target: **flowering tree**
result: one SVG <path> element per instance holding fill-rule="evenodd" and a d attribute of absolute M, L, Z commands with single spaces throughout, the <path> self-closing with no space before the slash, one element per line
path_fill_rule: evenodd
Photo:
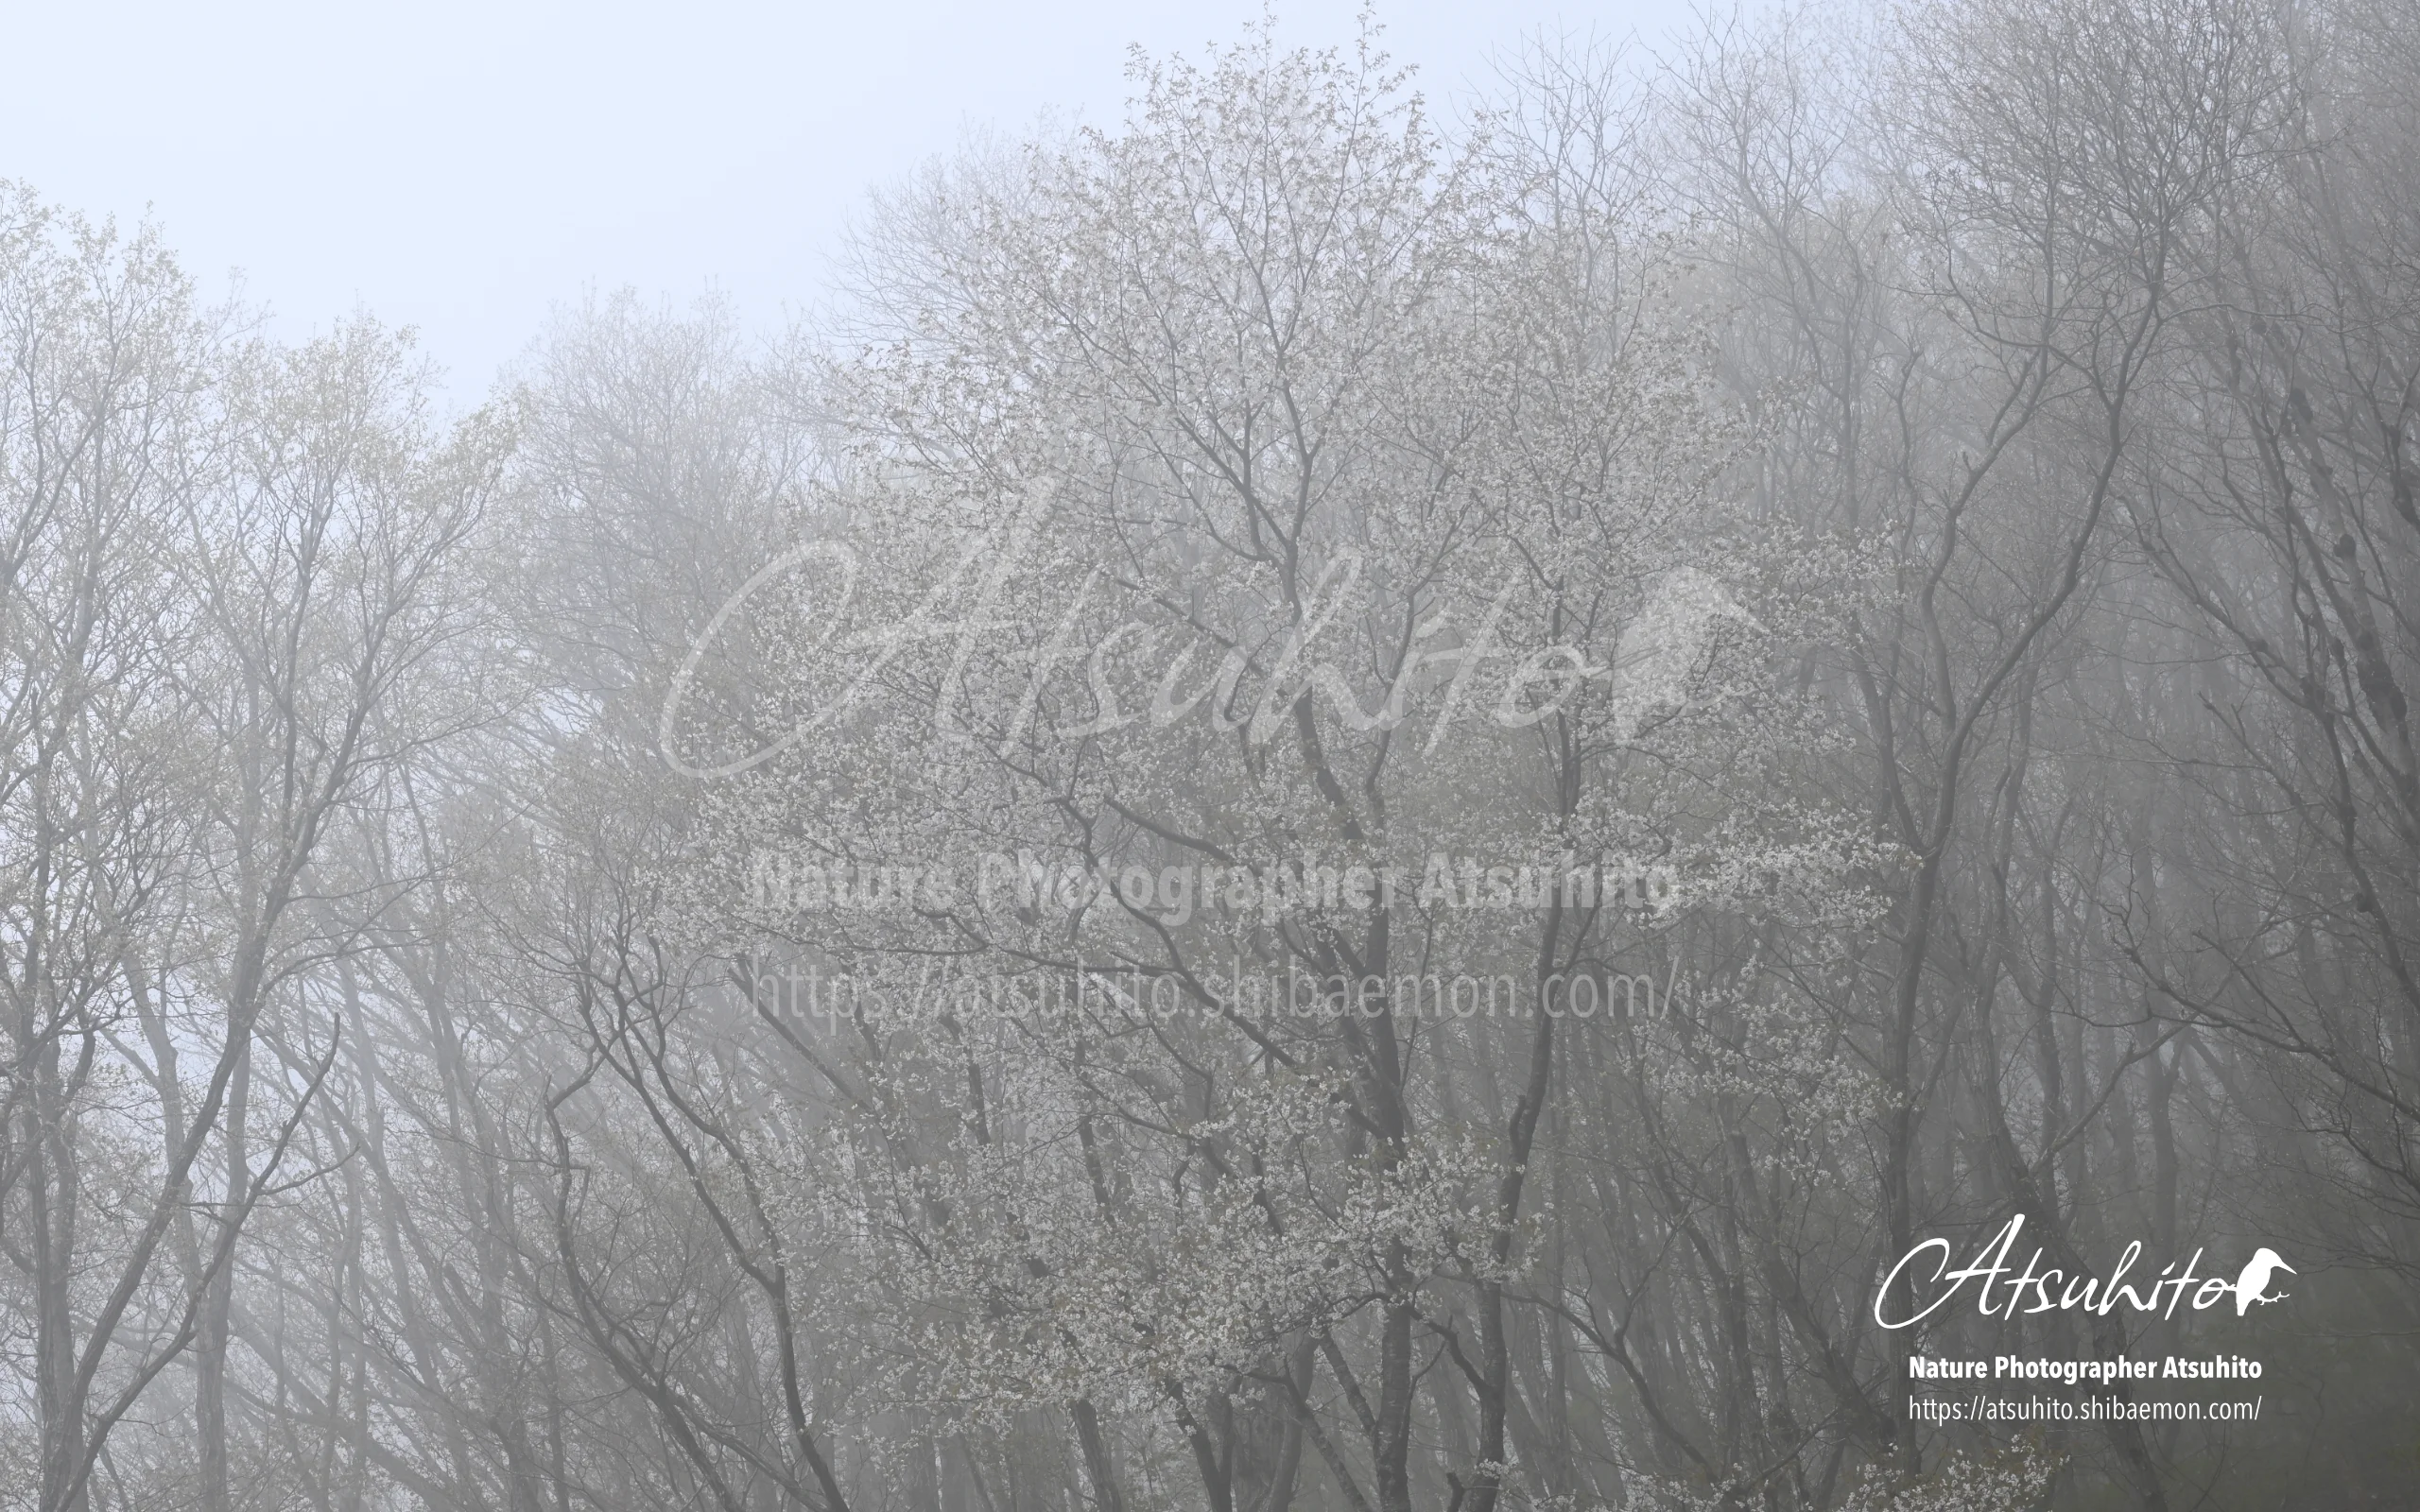
<path fill-rule="evenodd" d="M 1340 1499 L 1394 1512 L 1412 1504 L 1417 1415 L 1456 1425 L 1443 1477 L 1474 1507 L 1493 1505 L 1511 1458 L 1508 1291 L 1525 1267 L 1530 1175 L 1566 1020 L 1622 1034 L 1610 993 L 1685 920 L 1789 912 L 1854 928 L 1844 880 L 1880 858 L 1853 824 L 1803 798 L 1791 765 L 1827 738 L 1787 676 L 1787 653 L 1836 605 L 1843 562 L 1766 535 L 1754 549 L 1714 485 L 1743 438 L 1717 386 L 1684 235 L 1615 191 L 1610 165 L 1489 146 L 1450 152 L 1380 58 L 1288 55 L 1260 38 L 1201 67 L 1148 65 L 1129 129 L 1034 147 L 1017 167 L 934 181 L 868 262 L 878 320 L 826 390 L 850 446 L 841 474 L 702 636 L 664 713 L 666 756 L 699 778 L 700 833 L 666 904 L 696 949 L 738 954 L 763 1019 L 850 1100 L 834 1122 L 800 1116 L 763 1152 L 728 1141 L 734 1180 L 859 1194 L 791 1199 L 759 1242 L 848 1247 L 891 1308 L 875 1337 L 901 1400 L 994 1433 L 1038 1407 L 1065 1410 L 1095 1498 L 1115 1506 L 1170 1442 L 1219 1509 L 1287 1495 L 1308 1446 Z"/>

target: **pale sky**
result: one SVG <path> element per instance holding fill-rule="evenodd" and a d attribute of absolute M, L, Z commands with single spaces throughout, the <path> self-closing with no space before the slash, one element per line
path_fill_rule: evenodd
<path fill-rule="evenodd" d="M 681 302 L 717 286 L 752 324 L 818 301 L 831 248 L 873 188 L 952 148 L 975 127 L 1019 131 L 1047 112 L 1107 125 L 1122 114 L 1129 43 L 1162 53 L 1236 40 L 1260 0 L 1080 0 L 1027 8 L 950 0 L 659 5 L 438 0 L 404 5 L 0 0 L 0 23 L 15 60 L 0 100 L 0 177 L 25 181 L 53 204 L 132 222 L 148 210 L 211 296 L 240 268 L 248 299 L 272 308 L 280 335 L 301 336 L 358 307 L 418 331 L 458 399 L 475 400 L 543 325 L 550 305 L 623 284 Z M 1384 44 L 1441 104 L 1486 76 L 1491 56 L 1541 30 L 1659 42 L 1689 17 L 1686 0 L 1387 0 Z M 1351 44 L 1358 0 L 1290 0 L 1278 12 L 1288 44 Z"/>

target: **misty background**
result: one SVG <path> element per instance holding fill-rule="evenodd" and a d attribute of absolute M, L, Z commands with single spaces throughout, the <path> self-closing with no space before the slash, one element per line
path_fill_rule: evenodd
<path fill-rule="evenodd" d="M 1015 135 L 1043 119 L 1107 123 L 1124 107 L 1129 48 L 1163 53 L 1226 38 L 1258 11 L 1182 3 L 803 5 L 440 4 L 405 7 L 130 4 L 1 6 L 11 53 L 27 61 L 0 98 L 6 173 L 86 214 L 168 225 L 184 265 L 216 293 L 232 271 L 289 337 L 321 331 L 358 309 L 416 330 L 455 402 L 474 404 L 556 304 L 623 287 L 685 303 L 713 290 L 759 331 L 827 300 L 829 262 L 870 192 L 980 131 Z M 1662 43 L 1692 15 L 1682 0 L 1627 0 L 1582 10 L 1543 0 L 1478 6 L 1415 2 L 1385 9 L 1387 46 L 1445 96 L 1486 76 L 1493 58 L 1542 31 Z M 1282 11 L 1288 33 L 1306 40 L 1352 35 L 1356 4 L 1316 0 Z"/>
<path fill-rule="evenodd" d="M 2404 0 L 1953 0 L 1718 12 L 851 11 L 17 14 L 0 158 L 0 1512 L 2112 1512 L 2411 1506 L 2420 1367 L 2420 24 Z M 2159 1366 L 2129 1380 L 1935 1383 L 1926 1360 Z"/>

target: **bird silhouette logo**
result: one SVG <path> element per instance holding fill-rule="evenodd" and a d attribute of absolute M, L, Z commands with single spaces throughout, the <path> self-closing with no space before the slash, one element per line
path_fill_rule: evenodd
<path fill-rule="evenodd" d="M 2233 1286 L 2238 1316 L 2242 1316 L 2253 1303 L 2270 1303 L 2285 1299 L 2290 1294 L 2280 1292 L 2274 1296 L 2265 1295 L 2267 1286 L 2275 1272 L 2283 1271 L 2289 1274 L 2298 1274 L 2273 1249 L 2264 1246 L 2258 1248 Z"/>

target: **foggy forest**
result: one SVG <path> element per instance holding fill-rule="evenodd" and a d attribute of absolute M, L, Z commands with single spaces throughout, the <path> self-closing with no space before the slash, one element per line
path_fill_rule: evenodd
<path fill-rule="evenodd" d="M 2420 1501 L 2420 7 L 2398 0 L 1946 0 L 1712 16 L 1670 48 L 1546 35 L 1450 91 L 1388 59 L 1385 33 L 1300 38 L 1273 20 L 1131 67 L 1131 105 L 1109 123 L 994 129 L 869 198 L 838 259 L 800 275 L 801 314 L 770 335 L 716 303 L 574 288 L 494 387 L 455 400 L 405 331 L 366 313 L 287 341 L 180 266 L 172 225 L 123 224 L 0 184 L 0 1502 L 6 1512 L 1594 1512 L 2328 1509 Z M 1928 1370 L 1962 1359 L 2187 1363 L 2207 1416 L 1928 1414 Z M 2019 1396 L 2134 1401 L 2181 1387 L 2067 1372 Z"/>

